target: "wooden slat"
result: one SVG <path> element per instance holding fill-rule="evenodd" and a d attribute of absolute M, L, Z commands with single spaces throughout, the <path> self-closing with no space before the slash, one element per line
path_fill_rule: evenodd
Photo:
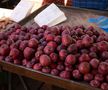
<path fill-rule="evenodd" d="M 58 77 L 43 73 L 35 70 L 31 69 L 21 66 L 5 62 L 6 61 L 1 61 L 0 64 L 2 66 L 3 70 L 5 70 L 16 74 L 28 77 L 34 79 L 34 80 L 38 80 L 44 82 L 54 85 L 64 88 L 71 90 L 100 90 L 95 88 L 94 88 L 88 85 L 83 83 L 77 82 L 70 80 L 65 80 Z"/>

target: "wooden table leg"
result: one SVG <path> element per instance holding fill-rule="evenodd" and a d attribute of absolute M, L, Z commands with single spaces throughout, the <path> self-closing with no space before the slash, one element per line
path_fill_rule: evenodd
<path fill-rule="evenodd" d="M 23 78 L 23 77 L 18 75 L 19 79 L 20 79 L 21 83 L 23 86 L 24 90 L 30 90 L 27 85 Z"/>
<path fill-rule="evenodd" d="M 12 82 L 11 84 L 12 77 L 11 73 L 8 72 L 8 90 L 12 90 Z"/>
<path fill-rule="evenodd" d="M 3 72 L 2 66 L 0 66 L 0 72 Z"/>

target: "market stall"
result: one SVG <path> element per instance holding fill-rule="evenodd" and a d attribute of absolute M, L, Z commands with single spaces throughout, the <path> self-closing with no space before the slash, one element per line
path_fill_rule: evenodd
<path fill-rule="evenodd" d="M 23 19 L 16 23 L 12 25 L 7 29 L 1 33 L 0 34 L 0 67 L 2 71 L 7 71 L 11 73 L 14 73 L 18 75 L 23 85 L 25 90 L 29 90 L 25 84 L 22 77 L 23 76 L 37 80 L 43 82 L 39 90 L 43 87 L 42 86 L 46 84 L 51 90 L 53 89 L 53 85 L 69 90 L 92 90 L 90 89 L 97 90 L 108 90 L 108 35 L 105 30 L 104 30 L 96 24 L 88 22 L 89 19 L 97 18 L 101 17 L 100 22 L 107 20 L 108 15 L 108 11 L 103 11 L 87 9 L 83 9 L 74 7 L 67 6 L 66 7 L 67 3 L 65 3 L 65 6 L 61 5 L 57 5 L 57 7 L 53 4 L 57 9 L 58 11 L 55 16 L 60 14 L 57 14 L 61 12 L 61 16 L 63 16 L 62 19 L 59 15 L 56 19 L 47 19 L 53 14 L 49 15 L 50 16 L 43 21 L 45 22 L 39 21 L 41 22 L 37 21 L 37 15 L 39 19 L 39 14 L 43 11 L 48 7 L 52 5 L 52 4 L 43 5 L 42 7 L 35 11 L 31 14 L 28 15 Z M 42 25 L 42 24 L 46 22 L 48 22 L 47 25 Z M 9 85 L 9 90 L 11 90 L 11 85 Z M 64 21 L 59 23 L 57 22 L 62 21 L 63 18 Z M 47 12 L 43 12 L 45 13 L 44 18 Z M 49 22 L 51 20 L 53 21 Z"/>

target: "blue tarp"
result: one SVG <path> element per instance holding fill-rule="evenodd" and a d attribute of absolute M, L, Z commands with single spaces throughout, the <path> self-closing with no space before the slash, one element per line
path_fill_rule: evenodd
<path fill-rule="evenodd" d="M 72 2 L 73 6 L 78 7 L 85 8 L 89 8 L 94 9 L 103 10 L 107 8 L 108 6 L 108 0 L 72 0 Z"/>

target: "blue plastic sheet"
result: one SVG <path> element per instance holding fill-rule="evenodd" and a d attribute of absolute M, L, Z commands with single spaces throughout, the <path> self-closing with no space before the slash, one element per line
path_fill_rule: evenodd
<path fill-rule="evenodd" d="M 105 31 L 106 32 L 108 32 L 108 18 L 104 16 L 101 16 L 97 18 L 90 18 L 89 17 L 88 22 L 97 24 L 98 26 L 99 27 Z"/>

